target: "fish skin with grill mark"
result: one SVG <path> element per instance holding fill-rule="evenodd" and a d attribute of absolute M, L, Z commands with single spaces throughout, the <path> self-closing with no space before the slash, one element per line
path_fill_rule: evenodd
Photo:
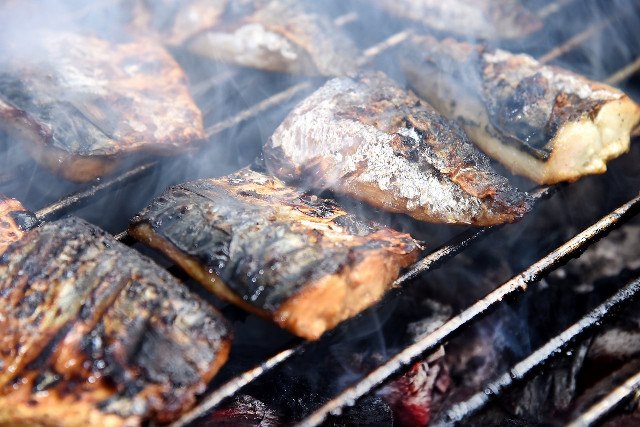
<path fill-rule="evenodd" d="M 410 236 L 382 226 L 365 222 L 347 213 L 332 201 L 311 196 L 284 184 L 277 179 L 246 169 L 226 177 L 195 181 L 170 188 L 133 219 L 129 229 L 131 235 L 166 254 L 204 286 L 219 296 L 249 311 L 272 320 L 295 334 L 308 339 L 317 339 L 323 332 L 377 302 L 389 288 L 401 269 L 416 260 L 420 246 Z"/>
<path fill-rule="evenodd" d="M 28 150 L 35 159 L 53 171 L 72 181 L 87 181 L 110 172 L 125 156 L 133 158 L 151 154 L 170 155 L 187 150 L 194 143 L 204 139 L 201 113 L 189 94 L 184 72 L 162 45 L 149 39 L 142 39 L 126 42 L 112 42 L 95 37 L 69 33 L 47 31 L 34 35 L 34 41 L 26 41 L 10 47 L 0 62 L 0 126 L 16 140 L 25 142 Z"/>
<path fill-rule="evenodd" d="M 358 50 L 352 40 L 321 13 L 315 11 L 313 3 L 295 0 L 271 0 L 267 1 L 230 2 L 219 23 L 198 33 L 184 43 L 186 48 L 198 55 L 258 69 L 299 74 L 332 76 L 345 74 L 354 71 L 357 67 Z"/>
<path fill-rule="evenodd" d="M 608 161 L 629 150 L 631 130 L 640 122 L 640 107 L 624 93 L 608 85 L 591 81 L 584 77 L 558 67 L 542 65 L 528 55 L 514 54 L 498 49 L 446 39 L 441 41 L 429 36 L 415 36 L 408 44 L 400 59 L 406 75 L 416 92 L 450 118 L 458 119 L 472 139 L 481 149 L 517 174 L 523 175 L 540 184 L 553 184 L 563 181 L 574 181 L 584 175 L 604 173 Z"/>
<path fill-rule="evenodd" d="M 470 142 L 460 126 L 436 112 L 430 105 L 401 88 L 382 73 L 366 73 L 353 78 L 334 78 L 297 105 L 277 129 L 264 147 L 265 162 L 270 172 L 288 182 L 301 182 L 308 186 L 340 192 L 392 212 L 405 213 L 417 219 L 430 222 L 484 226 L 516 221 L 530 209 L 530 196 L 511 187 L 508 180 L 493 170 L 487 157 Z"/>
<path fill-rule="evenodd" d="M 193 404 L 196 397 L 226 360 L 230 345 L 230 327 L 214 308 L 190 294 L 182 284 L 150 260 L 120 243 L 103 231 L 79 219 L 72 217 L 45 224 L 26 233 L 0 256 L 0 291 L 3 301 L 0 311 L 0 425 L 134 426 L 151 419 L 157 422 L 171 421 Z"/>
<path fill-rule="evenodd" d="M 29 211 L 22 206 L 19 201 L 0 194 L 0 253 L 1 255 L 10 244 L 20 239 L 24 233 L 35 226 L 39 222 L 34 214 Z"/>
<path fill-rule="evenodd" d="M 449 0 L 445 1 L 437 0 L 373 0 L 376 4 L 397 17 L 418 22 L 436 31 L 479 39 L 510 39 L 528 36 L 542 28 L 543 22 L 532 12 L 526 8 L 517 0 Z"/>

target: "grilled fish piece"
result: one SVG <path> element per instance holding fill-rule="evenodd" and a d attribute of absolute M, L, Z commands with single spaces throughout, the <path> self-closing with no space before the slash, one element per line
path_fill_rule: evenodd
<path fill-rule="evenodd" d="M 131 235 L 166 254 L 203 285 L 217 295 L 249 311 L 270 319 L 295 334 L 308 339 L 317 339 L 323 332 L 377 302 L 391 285 L 401 269 L 416 260 L 420 245 L 408 235 L 378 225 L 365 223 L 348 214 L 331 201 L 307 195 L 283 184 L 280 180 L 249 170 L 243 170 L 226 177 L 196 181 L 171 188 L 133 219 L 129 229 Z"/>
<path fill-rule="evenodd" d="M 270 172 L 287 181 L 301 181 L 315 188 L 330 188 L 389 211 L 404 213 L 424 221 L 482 226 L 514 221 L 530 209 L 529 197 L 511 187 L 506 179 L 492 169 L 487 158 L 473 146 L 458 125 L 442 116 L 412 93 L 405 91 L 381 73 L 368 73 L 355 78 L 337 78 L 330 81 L 298 105 L 276 130 L 264 148 L 265 160 Z"/>
<path fill-rule="evenodd" d="M 517 0 L 451 0 L 447 1 L 433 0 L 374 0 L 375 3 L 397 17 L 418 22 L 434 30 L 461 36 L 473 37 L 477 39 L 510 39 L 528 36 L 542 28 L 543 24 L 540 19 Z"/>
<path fill-rule="evenodd" d="M 11 54 L 0 61 L 3 68 L 0 74 L 0 125 L 16 139 L 24 141 L 36 160 L 69 180 L 86 181 L 104 174 L 113 168 L 120 158 L 139 152 L 170 154 L 184 150 L 193 142 L 204 138 L 201 114 L 188 92 L 184 73 L 164 48 L 150 40 L 115 43 L 94 37 L 63 33 L 46 33 L 39 37 L 37 45 L 20 45 L 11 49 Z"/>
<path fill-rule="evenodd" d="M 219 313 L 208 304 L 189 294 L 179 282 L 150 260 L 120 243 L 103 231 L 76 218 L 68 218 L 31 230 L 10 246 L 0 258 L 0 294 L 3 298 L 0 314 L 0 425 L 133 426 L 149 418 L 161 423 L 172 420 L 193 403 L 196 396 L 225 361 L 230 347 L 230 328 Z"/>
<path fill-rule="evenodd" d="M 584 175 L 606 172 L 606 162 L 628 151 L 630 143 L 630 132 L 640 120 L 640 107 L 619 90 L 604 84 L 594 82 L 561 68 L 542 65 L 529 56 L 513 54 L 497 49 L 457 42 L 450 39 L 439 41 L 431 37 L 414 37 L 401 60 L 406 74 L 416 92 L 449 117 L 459 119 L 472 140 L 483 150 L 515 173 L 523 175 L 540 184 L 552 184 L 564 181 L 573 181 Z"/>
<path fill-rule="evenodd" d="M 38 222 L 35 216 L 27 210 L 16 200 L 0 194 L 0 253 L 1 255 L 10 244 L 20 239 L 25 232 L 34 227 Z"/>
<path fill-rule="evenodd" d="M 352 41 L 325 16 L 314 12 L 302 2 L 295 0 L 273 0 L 265 1 L 239 2 L 239 5 L 230 3 L 222 22 L 194 36 L 186 44 L 187 48 L 196 54 L 245 66 L 274 71 L 315 75 L 342 75 L 355 70 L 358 53 Z"/>
<path fill-rule="evenodd" d="M 122 13 L 129 13 L 134 31 L 146 33 L 160 38 L 164 44 L 177 46 L 199 32 L 219 24 L 231 2 L 230 0 L 156 0 L 152 1 L 144 0 L 123 0 L 122 5 Z M 112 0 L 105 4 L 113 6 Z"/>

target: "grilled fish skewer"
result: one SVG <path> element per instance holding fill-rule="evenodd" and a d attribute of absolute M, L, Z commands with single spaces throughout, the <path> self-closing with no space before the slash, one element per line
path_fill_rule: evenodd
<path fill-rule="evenodd" d="M 295 334 L 308 339 L 317 339 L 323 332 L 377 302 L 391 285 L 401 269 L 416 260 L 420 245 L 409 236 L 384 227 L 365 223 L 348 214 L 330 201 L 310 196 L 286 186 L 278 180 L 249 170 L 244 170 L 226 177 L 197 181 L 171 188 L 133 219 L 129 231 L 131 235 L 166 254 L 209 290 L 221 297 L 249 311 L 270 319 Z"/>
<path fill-rule="evenodd" d="M 594 82 L 561 68 L 542 65 L 527 55 L 515 55 L 501 50 L 449 40 L 439 41 L 431 37 L 415 36 L 402 57 L 402 63 L 408 78 L 417 93 L 449 117 L 459 119 L 472 140 L 483 150 L 515 173 L 523 175 L 540 184 L 552 184 L 564 181 L 573 181 L 584 175 L 606 172 L 606 162 L 629 150 L 630 132 L 640 121 L 640 107 L 621 91 L 604 84 Z"/>
<path fill-rule="evenodd" d="M 492 169 L 488 158 L 473 146 L 461 128 L 454 122 L 445 118 L 412 93 L 405 91 L 381 73 L 367 73 L 354 78 L 337 78 L 330 81 L 299 104 L 276 130 L 264 148 L 266 164 L 270 172 L 287 181 L 300 182 L 315 188 L 329 189 L 346 194 L 386 210 L 403 213 L 424 221 L 482 226 L 514 221 L 530 209 L 529 197 L 510 186 L 507 180 Z"/>
<path fill-rule="evenodd" d="M 0 425 L 84 426 L 88 425 L 137 426 L 149 419 L 159 422 L 171 421 L 193 404 L 196 396 L 226 360 L 230 346 L 230 328 L 216 310 L 188 293 L 184 287 L 164 270 L 134 250 L 122 245 L 105 232 L 76 218 L 67 218 L 35 228 L 10 245 L 0 257 L 0 293 L 4 296 L 0 311 Z"/>

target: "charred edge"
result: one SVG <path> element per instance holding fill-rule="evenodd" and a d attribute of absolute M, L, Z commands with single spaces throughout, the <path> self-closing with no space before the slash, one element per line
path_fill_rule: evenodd
<path fill-rule="evenodd" d="M 39 221 L 33 213 L 28 211 L 13 211 L 8 214 L 14 221 L 19 228 L 23 231 L 27 231 L 39 225 Z"/>

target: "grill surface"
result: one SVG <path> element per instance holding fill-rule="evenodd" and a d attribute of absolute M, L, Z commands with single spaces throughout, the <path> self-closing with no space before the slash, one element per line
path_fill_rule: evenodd
<path fill-rule="evenodd" d="M 425 356 L 485 315 L 501 305 L 506 298 L 525 293 L 528 287 L 556 268 L 587 249 L 590 245 L 635 215 L 640 208 L 640 194 L 603 217 L 554 250 L 531 264 L 520 273 L 452 318 L 433 332 L 404 348 L 358 381 L 345 388 L 301 421 L 300 425 L 311 426 L 320 424 L 332 415 L 336 415 L 402 372 L 414 361 Z M 617 309 L 632 302 L 640 291 L 640 281 L 635 280 L 620 289 L 612 296 L 562 332 L 554 337 L 468 399 L 444 411 L 436 425 L 446 425 L 462 421 L 484 408 L 512 386 L 532 376 L 578 339 L 591 332 Z M 36 211 L 37 217 L 42 220 L 52 220 L 70 212 L 79 213 L 100 211 L 100 197 L 131 191 L 132 186 L 145 185 L 167 169 L 162 161 L 151 161 L 66 196 Z M 313 80 L 298 81 L 294 78 L 278 91 L 242 109 L 237 113 L 208 125 L 207 132 L 209 138 L 235 138 L 241 134 L 240 128 L 264 121 L 267 125 L 257 131 L 266 135 L 283 114 L 263 119 L 275 109 L 287 111 L 291 103 L 321 83 Z M 210 391 L 198 406 L 175 423 L 174 427 L 187 425 L 222 402 L 291 360 L 312 351 L 318 344 L 296 342 L 291 346 L 264 360 L 255 367 L 233 376 Z M 438 267 L 501 227 L 468 230 L 456 235 L 446 243 L 428 253 L 397 280 L 396 285 L 410 284 L 430 270 Z M 537 55 L 542 62 L 555 62 L 609 29 L 617 17 L 615 10 L 611 15 L 564 38 L 562 42 Z M 634 375 L 572 423 L 576 426 L 592 425 L 624 401 L 630 398 L 640 386 L 640 373 Z M 360 65 L 370 63 L 406 39 L 411 30 L 405 30 L 389 35 L 364 51 Z M 193 86 L 194 92 L 203 96 L 221 86 L 231 84 L 240 70 L 223 70 L 212 78 L 208 78 Z M 635 76 L 640 68 L 640 57 L 620 67 L 605 79 L 610 85 L 622 83 Z M 539 9 L 539 15 L 545 19 L 560 15 L 577 6 L 570 0 L 559 0 Z M 534 194 L 539 204 L 556 193 L 558 187 L 538 189 Z M 359 17 L 351 12 L 336 17 L 336 23 L 346 26 L 358 21 Z M 171 161 L 168 170 L 189 164 L 193 157 L 183 156 Z M 332 331 L 320 341 L 335 340 L 336 331 Z M 116 236 L 129 244 L 125 231 Z M 152 193 L 140 198 L 143 203 L 151 199 Z M 140 206 L 131 206 L 127 212 L 134 212 Z M 222 168 L 214 173 L 221 174 L 228 172 Z M 184 179 L 179 175 L 173 178 L 178 182 Z M 132 215 L 126 214 L 121 221 L 125 221 Z M 239 156 L 237 163 L 247 161 Z M 166 187 L 163 182 L 158 189 Z"/>

